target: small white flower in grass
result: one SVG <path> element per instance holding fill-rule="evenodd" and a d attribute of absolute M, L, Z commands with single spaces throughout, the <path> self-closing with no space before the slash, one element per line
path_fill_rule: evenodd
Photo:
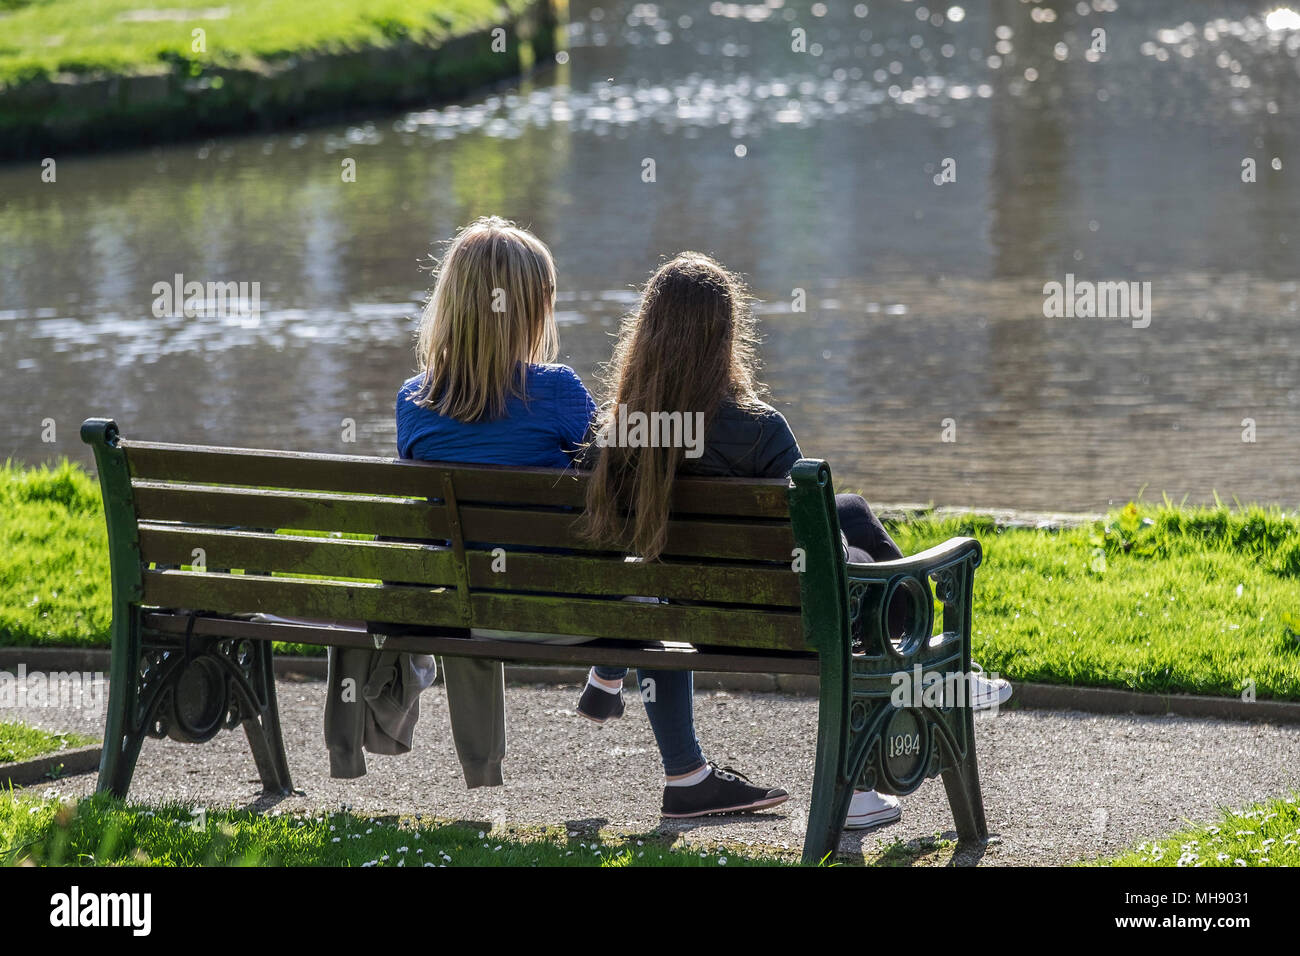
<path fill-rule="evenodd" d="M 417 849 L 417 855 L 422 855 L 423 853 L 423 849 L 421 848 L 422 849 Z"/>
<path fill-rule="evenodd" d="M 1249 865 L 1245 859 L 1237 858 L 1234 862 L 1236 866 L 1241 867 L 1245 867 Z"/>
<path fill-rule="evenodd" d="M 578 833 L 575 831 L 570 831 L 569 830 L 568 835 L 569 838 L 573 838 L 578 836 Z"/>
<path fill-rule="evenodd" d="M 384 854 L 380 859 L 385 862 L 389 860 L 390 858 L 388 854 Z"/>
<path fill-rule="evenodd" d="M 1229 858 L 1227 853 L 1220 852 L 1216 858 L 1218 862 L 1224 862 Z"/>
<path fill-rule="evenodd" d="M 642 840 L 637 840 L 636 843 L 637 846 L 642 846 L 644 845 Z"/>
<path fill-rule="evenodd" d="M 501 850 L 502 849 L 502 845 L 498 845 L 494 848 L 493 852 L 496 852 Z"/>
<path fill-rule="evenodd" d="M 331 832 L 335 832 L 336 831 L 336 827 L 332 824 L 329 828 L 330 833 Z"/>
<path fill-rule="evenodd" d="M 436 867 L 436 864 L 435 864 L 431 862 L 425 862 L 427 863 L 423 863 L 424 867 Z"/>
<path fill-rule="evenodd" d="M 334 843 L 339 843 L 341 842 L 341 838 L 339 837 L 334 837 L 331 842 Z"/>
<path fill-rule="evenodd" d="M 364 832 L 368 835 L 372 833 L 373 833 L 373 828 L 369 828 Z"/>
<path fill-rule="evenodd" d="M 720 857 L 718 860 L 718 864 L 724 866 L 727 864 L 727 857 Z"/>
<path fill-rule="evenodd" d="M 28 811 L 29 815 L 33 815 L 40 811 L 41 807 L 37 806 L 32 806 L 34 807 L 30 807 Z"/>
<path fill-rule="evenodd" d="M 372 867 L 376 866 L 378 861 L 372 860 L 361 864 L 362 868 L 368 867 Z"/>
<path fill-rule="evenodd" d="M 409 851 L 409 847 L 403 846 L 402 847 L 398 847 L 396 852 L 401 853 L 406 853 Z"/>
<path fill-rule="evenodd" d="M 480 831 L 477 838 L 481 839 L 485 837 L 485 831 Z"/>
<path fill-rule="evenodd" d="M 639 857 L 644 857 L 644 851 L 640 851 L 637 855 Z"/>

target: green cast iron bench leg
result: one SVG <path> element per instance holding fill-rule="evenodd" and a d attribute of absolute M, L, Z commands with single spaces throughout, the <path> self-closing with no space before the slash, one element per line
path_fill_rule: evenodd
<path fill-rule="evenodd" d="M 814 781 L 802 860 L 806 864 L 819 864 L 837 849 L 853 791 L 852 783 L 844 779 L 840 771 L 844 754 L 849 744 L 849 729 L 844 719 L 845 703 L 844 671 L 835 655 L 824 655 L 821 664 L 818 728 Z"/>

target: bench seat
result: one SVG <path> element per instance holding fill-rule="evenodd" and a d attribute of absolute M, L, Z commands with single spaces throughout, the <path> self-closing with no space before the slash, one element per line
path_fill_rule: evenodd
<path fill-rule="evenodd" d="M 982 558 L 979 542 L 962 537 L 901 560 L 856 566 L 844 561 L 829 465 L 816 459 L 797 462 L 789 479 L 680 479 L 675 486 L 667 545 L 660 562 L 631 561 L 625 548 L 596 547 L 578 529 L 587 480 L 581 472 L 143 442 L 124 439 L 112 419 L 88 419 L 80 434 L 94 450 L 108 529 L 113 608 L 110 698 L 98 788 L 125 797 L 146 736 L 202 743 L 224 729 L 244 728 L 265 789 L 288 793 L 292 785 L 278 717 L 271 651 L 274 642 L 393 650 L 519 662 L 816 675 L 820 683 L 816 767 L 804 853 L 805 862 L 819 862 L 836 848 L 854 787 L 904 795 L 941 774 L 961 840 L 987 837 L 968 693 L 899 705 L 892 692 L 919 667 L 928 674 L 969 676 L 974 573 Z M 585 636 L 590 642 L 558 645 L 469 636 L 482 629 Z M 619 600 L 630 595 L 657 595 L 659 602 Z M 901 605 L 904 628 L 890 634 Z"/>

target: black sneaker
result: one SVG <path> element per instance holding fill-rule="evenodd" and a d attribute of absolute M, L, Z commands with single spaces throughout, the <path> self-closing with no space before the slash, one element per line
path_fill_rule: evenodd
<path fill-rule="evenodd" d="M 621 690 L 617 693 L 611 693 L 588 682 L 580 698 L 577 708 L 578 713 L 597 723 L 604 723 L 606 720 L 623 716 L 625 709 Z"/>
<path fill-rule="evenodd" d="M 769 808 L 785 802 L 788 798 L 786 790 L 761 787 L 752 784 L 747 777 L 730 767 L 719 767 L 711 762 L 712 773 L 700 783 L 690 786 L 665 786 L 662 816 L 669 818 L 686 818 L 716 814 L 752 812 Z"/>

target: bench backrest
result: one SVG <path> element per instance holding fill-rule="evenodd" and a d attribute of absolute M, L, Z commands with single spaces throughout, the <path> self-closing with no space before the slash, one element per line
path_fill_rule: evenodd
<path fill-rule="evenodd" d="M 363 457 L 137 442 L 120 439 L 111 421 L 88 422 L 100 467 L 111 534 L 141 568 L 132 603 L 230 614 L 262 611 L 282 616 L 498 629 L 638 640 L 697 641 L 714 645 L 806 651 L 787 480 L 682 479 L 676 485 L 667 547 L 662 562 L 628 562 L 623 551 L 594 546 L 578 533 L 587 477 L 571 470 L 458 465 Z M 628 595 L 667 597 L 668 604 L 608 600 Z M 519 548 L 565 549 L 568 553 L 530 551 Z"/>

